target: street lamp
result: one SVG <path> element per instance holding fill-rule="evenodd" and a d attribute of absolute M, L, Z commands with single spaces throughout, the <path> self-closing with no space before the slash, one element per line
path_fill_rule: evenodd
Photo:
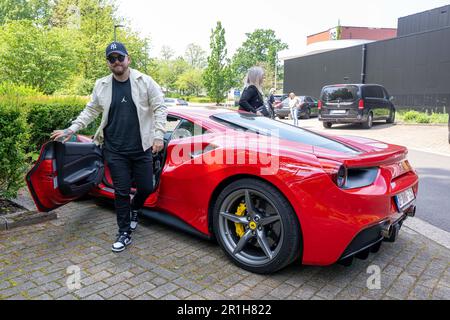
<path fill-rule="evenodd" d="M 116 29 L 120 27 L 126 27 L 123 25 L 114 25 L 114 42 L 118 41 L 117 40 L 117 36 Z"/>

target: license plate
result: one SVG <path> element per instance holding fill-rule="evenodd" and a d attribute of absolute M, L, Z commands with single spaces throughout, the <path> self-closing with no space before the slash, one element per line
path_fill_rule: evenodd
<path fill-rule="evenodd" d="M 333 115 L 339 115 L 346 114 L 346 110 L 330 110 L 330 114 Z"/>
<path fill-rule="evenodd" d="M 415 196 L 412 188 L 410 188 L 395 196 L 395 200 L 399 211 L 401 211 L 407 207 L 415 198 Z"/>

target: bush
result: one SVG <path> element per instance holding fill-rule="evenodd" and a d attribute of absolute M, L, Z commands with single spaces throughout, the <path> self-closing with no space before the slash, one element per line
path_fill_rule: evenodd
<path fill-rule="evenodd" d="M 85 107 L 87 99 L 78 97 L 44 97 L 40 98 L 30 99 L 26 102 L 27 116 L 27 121 L 30 127 L 30 142 L 28 152 L 36 152 L 40 150 L 41 145 L 48 141 L 52 131 L 58 129 L 63 129 L 69 127 L 71 123 Z M 101 120 L 100 117 L 85 129 L 79 132 L 80 134 L 93 135 Z"/>
<path fill-rule="evenodd" d="M 208 97 L 189 97 L 189 100 L 187 101 L 194 103 L 213 103 L 212 99 Z"/>
<path fill-rule="evenodd" d="M 429 116 L 425 114 L 419 114 L 416 119 L 416 122 L 419 123 L 430 123 L 431 121 L 430 116 Z"/>
<path fill-rule="evenodd" d="M 36 89 L 26 85 L 22 84 L 16 84 L 9 82 L 3 82 L 1 83 L 0 84 L 0 96 L 19 97 L 35 96 L 39 96 L 43 94 Z"/>
<path fill-rule="evenodd" d="M 404 120 L 408 122 L 415 122 L 419 116 L 420 114 L 419 112 L 415 111 L 409 111 L 404 114 Z"/>
<path fill-rule="evenodd" d="M 3 99 L 0 103 L 0 198 L 12 198 L 17 196 L 17 192 L 24 184 L 24 176 L 27 169 L 27 165 L 25 149 L 29 141 L 29 129 L 26 122 L 26 113 L 24 113 L 21 103 L 16 99 L 7 100 Z"/>

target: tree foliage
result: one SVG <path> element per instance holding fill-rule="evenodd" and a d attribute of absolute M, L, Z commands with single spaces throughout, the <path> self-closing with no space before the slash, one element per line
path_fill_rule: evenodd
<path fill-rule="evenodd" d="M 188 64 L 193 68 L 197 68 L 202 69 L 206 67 L 207 65 L 207 54 L 199 45 L 192 43 L 187 46 L 185 54 L 185 59 Z"/>
<path fill-rule="evenodd" d="M 227 57 L 227 53 L 225 37 L 225 31 L 220 21 L 218 21 L 215 29 L 211 31 L 210 44 L 211 53 L 207 60 L 208 64 L 203 77 L 208 96 L 218 104 L 224 100 L 226 92 L 231 88 L 231 70 L 229 65 L 229 61 Z"/>
<path fill-rule="evenodd" d="M 51 28 L 35 26 L 29 21 L 23 20 L 21 21 L 14 21 L 0 27 L 0 59 L 2 62 L 0 65 L 0 82 L 6 81 L 10 81 L 17 84 L 25 84 L 34 87 L 47 94 L 52 93 L 62 85 L 71 74 L 75 74 L 77 62 L 76 45 L 73 33 L 69 30 L 58 28 Z"/>
<path fill-rule="evenodd" d="M 51 13 L 51 4 L 49 0 L 0 0 L 0 24 L 3 24 L 9 21 L 20 20 L 33 20 L 43 25 L 47 24 L 49 21 Z"/>
<path fill-rule="evenodd" d="M 265 67 L 266 73 L 274 74 L 275 66 L 277 62 L 277 68 L 281 69 L 281 65 L 278 65 L 277 56 L 278 52 L 288 48 L 288 45 L 280 39 L 276 37 L 275 31 L 268 29 L 257 29 L 251 33 L 246 33 L 247 38 L 242 45 L 236 52 L 232 60 L 232 64 L 235 77 L 240 80 L 252 66 L 259 65 Z"/>
<path fill-rule="evenodd" d="M 175 84 L 182 93 L 186 95 L 194 95 L 198 96 L 203 88 L 203 71 L 200 69 L 195 69 L 193 68 L 186 71 L 178 77 L 178 79 Z"/>
<path fill-rule="evenodd" d="M 109 73 L 105 58 L 105 47 L 114 40 L 114 26 L 118 24 L 125 24 L 116 17 L 116 8 L 113 1 L 105 0 L 0 0 L 1 33 L 0 52 L 2 76 L 10 78 L 14 74 L 13 82 L 18 82 L 35 87 L 46 93 L 59 93 L 87 95 L 91 93 L 95 80 Z M 117 30 L 117 40 L 125 43 L 132 59 L 132 67 L 148 73 L 156 69 L 148 54 L 150 39 L 140 38 L 138 34 L 125 27 Z"/>

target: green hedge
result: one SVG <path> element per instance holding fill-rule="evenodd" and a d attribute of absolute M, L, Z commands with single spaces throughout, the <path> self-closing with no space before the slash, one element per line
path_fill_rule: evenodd
<path fill-rule="evenodd" d="M 30 131 L 31 135 L 30 140 L 29 151 L 34 152 L 39 151 L 42 144 L 49 140 L 50 135 L 53 130 L 66 128 L 70 126 L 72 120 L 74 120 L 85 107 L 87 99 L 78 97 L 44 97 L 46 98 L 30 99 L 29 98 L 26 104 L 27 114 L 27 121 L 30 127 Z M 80 134 L 93 135 L 101 120 L 100 116 L 85 129 L 79 132 Z"/>
<path fill-rule="evenodd" d="M 2 96 L 0 100 L 0 198 L 8 198 L 15 197 L 19 188 L 24 185 L 25 172 L 30 169 L 33 160 L 37 160 L 42 144 L 49 140 L 51 132 L 56 129 L 63 129 L 68 127 L 84 108 L 87 102 L 87 98 L 81 97 L 53 97 L 43 96 L 14 98 L 10 96 Z M 100 117 L 85 129 L 79 132 L 80 134 L 93 135 L 101 121 Z"/>
<path fill-rule="evenodd" d="M 23 112 L 23 106 L 18 100 L 2 100 L 0 103 L 0 198 L 7 198 L 16 197 L 18 189 L 24 185 L 24 178 L 27 167 L 27 157 L 25 150 L 29 142 L 29 127 L 26 121 L 26 113 Z"/>

